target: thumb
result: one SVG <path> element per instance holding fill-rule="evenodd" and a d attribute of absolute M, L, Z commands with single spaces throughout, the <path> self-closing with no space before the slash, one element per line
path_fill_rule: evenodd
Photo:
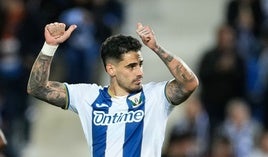
<path fill-rule="evenodd" d="M 142 23 L 138 22 L 140 23 L 137 23 L 137 29 L 139 29 L 143 28 L 143 27 Z"/>
<path fill-rule="evenodd" d="M 74 24 L 70 26 L 66 31 L 66 35 L 69 36 L 70 36 L 73 31 L 77 28 L 77 25 L 74 25 Z"/>

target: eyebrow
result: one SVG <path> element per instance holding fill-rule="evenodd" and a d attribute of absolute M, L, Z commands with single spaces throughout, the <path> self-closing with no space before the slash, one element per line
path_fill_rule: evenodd
<path fill-rule="evenodd" d="M 139 63 L 134 62 L 136 63 L 131 63 L 125 66 L 126 67 L 136 66 L 138 64 L 142 65 L 143 64 L 143 60 L 140 60 Z"/>

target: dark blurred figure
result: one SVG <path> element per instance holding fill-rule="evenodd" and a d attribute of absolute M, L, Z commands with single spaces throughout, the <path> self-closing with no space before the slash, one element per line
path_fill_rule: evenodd
<path fill-rule="evenodd" d="M 171 134 L 167 144 L 167 148 L 165 152 L 163 152 L 162 157 L 201 157 L 196 154 L 197 149 L 196 151 L 195 139 L 192 133 L 188 132 L 179 132 L 173 131 Z"/>
<path fill-rule="evenodd" d="M 257 36 L 260 34 L 260 30 L 261 26 L 264 21 L 264 14 L 263 9 L 261 5 L 261 1 L 259 0 L 229 0 L 226 7 L 226 19 L 227 23 L 237 30 L 241 29 L 241 20 L 243 20 L 245 15 L 247 14 L 252 17 L 253 28 L 252 29 L 255 36 Z"/>
<path fill-rule="evenodd" d="M 67 42 L 62 50 L 63 51 L 66 64 L 65 73 L 66 71 L 66 81 L 70 83 L 76 83 L 99 82 L 99 79 L 97 71 L 99 71 L 98 67 L 102 67 L 100 64 L 98 47 L 100 46 L 96 40 L 95 35 L 97 28 L 92 13 L 84 8 L 80 7 L 76 7 L 69 9 L 65 10 L 60 16 L 60 20 L 68 25 L 75 24 L 79 27 L 75 30 L 72 36 Z"/>
<path fill-rule="evenodd" d="M 262 115 L 263 119 L 264 126 L 268 129 L 268 69 L 267 71 L 268 67 L 268 22 L 267 22 L 263 25 L 261 33 L 262 34 L 261 37 L 262 49 L 259 57 L 258 60 L 259 73 L 258 78 L 258 94 L 256 98 L 259 100 L 261 105 L 260 110 L 261 110 L 260 114 Z"/>
<path fill-rule="evenodd" d="M 59 15 L 65 10 L 73 6 L 73 0 L 20 0 L 24 2 L 25 14 L 23 19 L 18 26 L 16 35 L 20 42 L 20 52 L 23 59 L 23 63 L 27 69 L 28 73 L 30 73 L 31 67 L 38 53 L 37 53 L 43 43 L 43 35 L 38 33 L 33 33 L 33 29 L 42 32 L 45 25 L 50 22 L 59 20 Z M 51 72 L 59 74 L 56 77 L 64 78 L 64 71 L 54 70 L 57 68 L 53 68 Z M 55 56 L 56 59 L 61 61 L 56 62 L 62 64 L 63 64 L 63 61 L 59 59 L 62 56 Z"/>
<path fill-rule="evenodd" d="M 91 10 L 94 16 L 95 21 L 97 26 L 96 38 L 100 43 L 104 41 L 106 38 L 112 34 L 115 34 L 120 33 L 120 29 L 125 19 L 125 12 L 124 8 L 123 1 L 119 0 L 92 0 L 92 6 Z"/>
<path fill-rule="evenodd" d="M 200 156 L 204 156 L 207 152 L 210 139 L 209 134 L 209 120 L 208 116 L 201 103 L 198 97 L 192 97 L 187 100 L 185 105 L 183 109 L 184 109 L 182 117 L 175 123 L 173 130 L 174 133 L 182 133 L 187 132 L 192 134 L 193 138 L 192 138 L 194 145 L 195 143 L 196 150 L 196 155 L 202 157 Z"/>
<path fill-rule="evenodd" d="M 234 153 L 234 150 L 231 142 L 229 138 L 225 136 L 215 136 L 213 139 L 213 140 L 210 153 L 209 153 L 208 157 L 236 157 Z"/>
<path fill-rule="evenodd" d="M 266 87 L 264 95 L 264 99 L 263 103 L 264 107 L 264 116 L 265 114 L 264 119 L 264 126 L 267 130 L 268 128 L 268 114 L 267 116 L 268 108 L 268 85 L 266 85 Z"/>
<path fill-rule="evenodd" d="M 264 14 L 264 22 L 268 22 L 268 0 L 260 0 L 262 9 Z"/>
<path fill-rule="evenodd" d="M 75 6 L 75 1 L 82 1 L 80 0 L 24 0 L 27 5 L 26 8 L 27 6 L 28 11 L 34 14 L 40 18 L 38 21 L 41 20 L 42 22 L 42 28 L 48 22 L 54 21 L 58 21 L 59 17 L 60 14 L 65 10 L 70 8 L 71 7 Z M 81 0 L 84 1 L 86 0 Z"/>
<path fill-rule="evenodd" d="M 262 119 L 261 114 L 261 99 L 259 94 L 260 90 L 259 79 L 259 69 L 258 60 L 260 53 L 261 49 L 261 45 L 259 39 L 261 35 L 261 28 L 265 20 L 264 11 L 261 5 L 261 0 L 231 0 L 228 4 L 226 9 L 227 9 L 226 19 L 229 24 L 236 30 L 237 36 L 237 44 L 238 52 L 244 60 L 246 68 L 246 88 L 245 93 L 248 101 L 252 107 L 253 112 L 254 116 L 260 120 Z"/>
<path fill-rule="evenodd" d="M 235 43 L 236 43 L 235 32 L 230 26 L 226 25 L 221 25 L 218 30 L 217 35 L 217 41 L 216 45 L 209 50 L 205 52 L 203 57 L 201 58 L 200 65 L 199 74 L 201 86 L 200 94 L 202 103 L 209 116 L 212 132 L 217 125 L 223 121 L 224 117 L 224 111 L 226 107 L 226 103 L 233 98 L 238 97 L 244 97 L 245 85 L 245 70 L 244 63 L 241 57 L 238 55 Z"/>

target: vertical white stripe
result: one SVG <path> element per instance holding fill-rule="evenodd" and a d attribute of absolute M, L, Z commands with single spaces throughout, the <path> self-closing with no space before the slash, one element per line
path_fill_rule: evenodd
<path fill-rule="evenodd" d="M 87 105 L 83 105 L 83 109 L 80 111 L 85 111 L 83 112 L 79 112 L 79 117 L 81 118 L 79 118 L 81 122 L 82 128 L 84 132 L 85 137 L 90 151 L 91 156 L 93 156 L 92 154 L 93 150 L 91 149 L 94 147 L 91 147 L 92 143 L 92 120 L 91 116 L 87 116 L 90 114 L 92 114 L 92 109 L 91 107 Z"/>
<path fill-rule="evenodd" d="M 107 142 L 105 156 L 108 157 L 114 156 L 115 157 L 122 157 L 123 151 L 122 147 L 123 147 L 125 131 L 125 125 L 123 124 L 112 124 L 114 125 L 109 125 L 107 131 Z M 111 105 L 114 106 L 110 108 L 109 113 L 110 114 L 114 114 L 114 113 L 119 111 L 122 112 L 127 112 L 128 110 L 128 108 L 125 102 L 126 102 L 125 98 L 120 98 L 116 99 L 112 98 L 114 103 Z"/>
<path fill-rule="evenodd" d="M 107 134 L 107 142 L 105 156 L 108 157 L 112 157 L 110 156 L 117 157 L 122 157 L 123 152 L 122 149 L 124 141 L 125 127 L 125 125 L 115 124 L 117 125 L 112 125 L 108 127 Z"/>
<path fill-rule="evenodd" d="M 164 89 L 158 88 L 158 90 L 146 90 L 145 95 L 146 99 L 145 106 L 145 113 L 144 124 L 143 137 L 142 146 L 141 157 L 145 157 L 149 156 L 160 157 L 161 155 L 162 144 L 163 144 L 165 133 L 167 119 L 168 117 L 167 116 L 166 105 L 168 105 L 168 101 L 166 99 L 162 99 L 166 97 L 165 96 L 163 90 Z M 150 92 L 153 91 L 159 91 L 159 93 L 155 92 Z"/>

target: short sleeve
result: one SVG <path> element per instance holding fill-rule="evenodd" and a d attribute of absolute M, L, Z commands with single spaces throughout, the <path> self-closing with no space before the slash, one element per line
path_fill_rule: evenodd
<path fill-rule="evenodd" d="M 63 83 L 65 84 L 68 96 L 68 103 L 66 108 L 76 113 L 78 113 L 79 108 L 82 108 L 84 104 L 85 105 L 91 105 L 95 99 L 98 95 L 99 94 L 99 90 L 101 87 L 95 84 L 73 84 Z"/>

